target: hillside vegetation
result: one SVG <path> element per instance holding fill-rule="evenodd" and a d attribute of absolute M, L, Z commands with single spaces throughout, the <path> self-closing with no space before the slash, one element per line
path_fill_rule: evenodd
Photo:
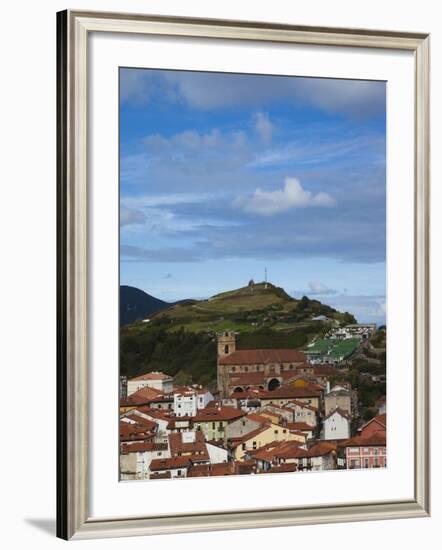
<path fill-rule="evenodd" d="M 148 322 L 137 322 L 121 328 L 121 373 L 131 377 L 150 370 L 161 370 L 176 377 L 177 383 L 197 383 L 213 385 L 216 379 L 216 334 L 226 328 L 238 332 L 237 349 L 266 348 L 301 348 L 315 337 L 325 334 L 333 323 L 343 325 L 356 322 L 352 314 L 339 312 L 321 302 L 304 297 L 299 300 L 290 297 L 284 290 L 269 283 L 258 283 L 216 295 L 206 300 L 189 300 L 178 303 L 153 315 Z M 324 316 L 327 320 L 312 320 L 318 316 Z"/>

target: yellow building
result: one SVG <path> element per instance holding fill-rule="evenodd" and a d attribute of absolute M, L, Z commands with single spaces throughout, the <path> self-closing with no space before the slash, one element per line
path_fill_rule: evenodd
<path fill-rule="evenodd" d="M 259 449 L 264 446 L 272 442 L 279 441 L 298 441 L 304 444 L 306 441 L 306 435 L 298 432 L 294 432 L 283 426 L 271 423 L 269 424 L 264 424 L 255 430 L 239 438 L 231 440 L 232 454 L 233 458 L 240 461 L 244 460 L 244 456 L 247 451 Z"/>

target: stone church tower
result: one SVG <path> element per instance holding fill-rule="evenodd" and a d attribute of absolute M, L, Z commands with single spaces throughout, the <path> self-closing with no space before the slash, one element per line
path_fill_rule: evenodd
<path fill-rule="evenodd" d="M 217 382 L 218 390 L 223 394 L 225 394 L 228 386 L 228 375 L 229 367 L 220 364 L 219 360 L 224 357 L 233 353 L 236 351 L 236 336 L 234 332 L 229 330 L 227 330 L 218 334 L 217 361 Z"/>
<path fill-rule="evenodd" d="M 236 351 L 236 334 L 232 331 L 224 331 L 218 335 L 218 358 L 228 355 Z"/>

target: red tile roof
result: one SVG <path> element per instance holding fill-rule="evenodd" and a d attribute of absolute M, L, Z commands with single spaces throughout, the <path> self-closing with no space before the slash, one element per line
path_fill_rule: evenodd
<path fill-rule="evenodd" d="M 136 407 L 136 410 L 146 415 L 155 419 L 156 420 L 163 420 L 168 421 L 170 418 L 170 411 L 163 410 L 145 405 L 144 406 L 140 406 Z"/>
<path fill-rule="evenodd" d="M 151 471 L 155 471 L 168 470 L 182 468 L 187 468 L 190 463 L 190 457 L 173 457 L 170 458 L 155 459 L 151 461 L 150 468 Z"/>
<path fill-rule="evenodd" d="M 251 350 L 238 350 L 229 355 L 223 357 L 219 360 L 219 364 L 224 365 L 250 365 L 254 364 L 285 363 L 304 363 L 306 360 L 304 353 L 295 350 L 287 349 L 253 349 Z"/>
<path fill-rule="evenodd" d="M 337 450 L 337 446 L 335 444 L 327 442 L 319 442 L 312 446 L 308 451 L 308 456 L 311 457 L 316 457 L 323 456 L 332 452 L 336 453 Z"/>
<path fill-rule="evenodd" d="M 228 463 L 204 464 L 192 465 L 189 469 L 188 473 L 188 477 L 201 477 L 216 476 L 235 475 L 235 466 L 233 462 Z"/>
<path fill-rule="evenodd" d="M 269 418 L 265 416 L 252 412 L 247 414 L 247 418 L 251 420 L 260 424 L 268 424 L 269 422 Z M 274 416 L 279 416 L 277 415 L 271 415 Z"/>
<path fill-rule="evenodd" d="M 170 452 L 172 456 L 179 456 L 179 453 L 189 453 L 192 455 L 196 455 L 203 457 L 207 459 L 209 458 L 205 442 L 205 438 L 203 432 L 196 431 L 192 432 L 196 440 L 192 442 L 183 442 L 183 433 L 173 433 L 168 435 L 169 441 Z"/>
<path fill-rule="evenodd" d="M 344 441 L 339 445 L 342 447 L 357 447 L 380 446 L 386 446 L 386 431 L 377 431 L 370 436 L 366 437 L 359 435 Z"/>
<path fill-rule="evenodd" d="M 361 430 L 364 430 L 365 427 L 374 422 L 378 424 L 381 430 L 386 430 L 387 424 L 387 416 L 385 412 L 384 414 L 378 415 L 373 418 L 364 425 L 362 426 Z"/>
<path fill-rule="evenodd" d="M 292 441 L 288 442 L 285 442 L 279 446 L 274 449 L 273 453 L 275 458 L 284 459 L 303 458 L 308 456 L 308 450 L 301 448 L 301 442 Z"/>
<path fill-rule="evenodd" d="M 119 433 L 120 437 L 120 441 L 140 441 L 151 440 L 155 436 L 154 432 L 147 429 L 146 428 L 125 422 L 120 421 Z"/>
<path fill-rule="evenodd" d="M 292 399 L 310 397 L 320 397 L 321 393 L 320 387 L 316 385 L 311 384 L 303 387 L 287 386 L 282 386 L 269 393 L 263 399 Z"/>
<path fill-rule="evenodd" d="M 238 373 L 229 373 L 229 383 L 231 386 L 238 385 L 265 385 L 265 380 L 268 376 L 262 371 L 260 372 Z"/>
<path fill-rule="evenodd" d="M 151 431 L 153 431 L 157 429 L 157 424 L 153 421 L 149 419 L 143 417 L 137 414 L 133 413 L 134 414 L 128 414 L 124 416 L 123 415 L 122 421 L 123 423 L 125 418 L 129 420 L 129 424 L 134 423 L 139 426 L 143 427 Z"/>
<path fill-rule="evenodd" d="M 265 431 L 270 427 L 270 423 L 266 424 L 263 424 L 259 426 L 255 429 L 241 436 L 233 438 L 230 438 L 230 444 L 232 448 L 235 448 L 249 440 L 252 439 L 261 433 Z"/>
<path fill-rule="evenodd" d="M 292 458 L 296 458 L 299 456 L 306 456 L 301 453 L 306 453 L 305 449 L 300 448 L 304 443 L 297 441 L 274 441 L 264 446 L 257 450 L 248 450 L 247 454 L 255 460 L 263 461 L 271 464 L 277 457 Z"/>
<path fill-rule="evenodd" d="M 219 408 L 210 406 L 200 410 L 194 418 L 194 422 L 226 421 L 235 419 L 243 416 L 246 414 L 240 409 L 229 407 L 223 407 Z"/>
<path fill-rule="evenodd" d="M 153 442 L 135 442 L 133 443 L 122 443 L 120 447 L 120 451 L 122 454 L 126 454 L 132 452 L 145 452 L 152 451 L 154 446 Z"/>
<path fill-rule="evenodd" d="M 140 389 L 133 393 L 128 396 L 126 400 L 121 402 L 121 405 L 142 404 L 167 400 L 172 400 L 172 397 L 155 388 L 146 387 Z"/>
<path fill-rule="evenodd" d="M 159 451 L 165 451 L 169 448 L 167 443 L 156 443 L 152 441 L 137 441 L 135 442 L 127 442 L 121 443 L 120 448 L 121 453 L 125 454 L 131 452 L 136 452 Z"/>
<path fill-rule="evenodd" d="M 304 422 L 293 422 L 285 424 L 285 427 L 290 430 L 306 431 L 310 431 L 312 432 L 316 429 L 315 428 Z"/>

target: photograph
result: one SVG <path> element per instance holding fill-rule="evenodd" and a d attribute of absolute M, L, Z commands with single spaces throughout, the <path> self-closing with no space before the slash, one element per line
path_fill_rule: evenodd
<path fill-rule="evenodd" d="M 126 67 L 119 67 L 119 378 L 119 478 L 120 482 L 257 474 L 297 474 L 387 468 L 387 197 L 386 174 L 387 85 L 385 81 Z"/>

